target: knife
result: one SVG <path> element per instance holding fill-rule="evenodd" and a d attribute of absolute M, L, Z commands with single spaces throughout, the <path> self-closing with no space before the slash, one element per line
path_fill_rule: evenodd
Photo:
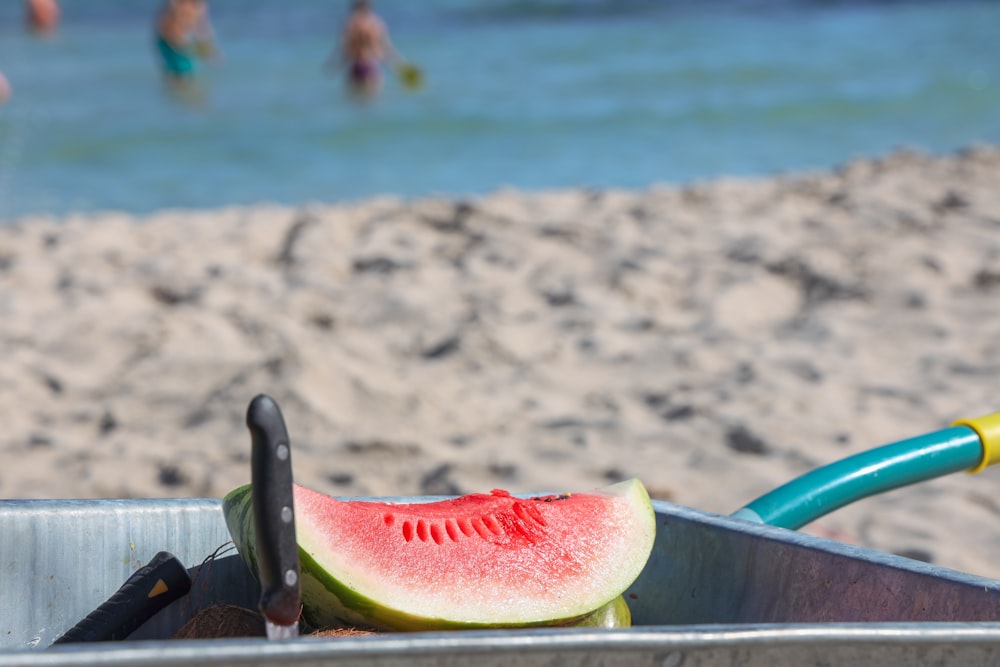
<path fill-rule="evenodd" d="M 53 642 L 54 645 L 81 642 L 111 641 L 124 639 L 140 626 L 172 602 L 187 594 L 191 587 L 191 579 L 184 565 L 170 552 L 160 551 L 147 564 L 132 574 L 112 596 Z"/>
<path fill-rule="evenodd" d="M 272 397 L 262 394 L 251 400 L 247 414 L 247 423 L 252 439 L 251 465 L 252 500 L 258 561 L 258 572 L 262 589 L 259 608 L 266 621 L 268 639 L 284 639 L 298 637 L 298 621 L 301 609 L 300 566 L 295 530 L 290 441 L 280 409 Z"/>

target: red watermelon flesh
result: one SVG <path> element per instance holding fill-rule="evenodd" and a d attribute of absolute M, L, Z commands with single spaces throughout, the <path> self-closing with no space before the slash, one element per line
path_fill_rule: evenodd
<path fill-rule="evenodd" d="M 552 624 L 581 617 L 616 599 L 638 576 L 651 552 L 656 524 L 648 495 L 639 480 L 630 480 L 593 492 L 523 498 L 501 491 L 432 502 L 402 503 L 339 500 L 296 485 L 295 492 L 296 525 L 303 571 L 303 602 L 307 620 L 319 626 L 349 623 L 391 629 L 433 629 L 449 627 L 501 627 Z M 227 521 L 241 554 L 254 543 L 244 535 L 254 522 L 233 509 L 240 491 L 250 496 L 247 486 L 226 497 Z"/>

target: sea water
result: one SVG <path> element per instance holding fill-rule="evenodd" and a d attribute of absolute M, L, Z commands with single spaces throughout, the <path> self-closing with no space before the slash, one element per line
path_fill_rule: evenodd
<path fill-rule="evenodd" d="M 365 104 L 346 96 L 341 73 L 325 69 L 349 3 L 326 0 L 211 0 L 210 8 L 223 58 L 201 69 L 202 98 L 193 101 L 168 93 L 153 51 L 152 26 L 160 0 L 62 0 L 63 18 L 57 35 L 40 40 L 23 29 L 22 2 L 0 2 L 0 67 L 14 87 L 13 98 L 0 109 L 0 222 L 28 214 L 117 209 L 140 214 L 165 207 L 208 207 L 269 201 L 291 204 L 346 201 L 384 194 L 411 197 L 439 194 L 466 196 L 501 188 L 626 187 L 827 167 L 901 147 L 946 153 L 977 142 L 1000 142 L 1000 1 L 964 0 L 917 2 L 694 0 L 386 0 L 376 3 L 400 52 L 424 70 L 425 86 L 409 92 L 389 73 L 381 96 Z"/>

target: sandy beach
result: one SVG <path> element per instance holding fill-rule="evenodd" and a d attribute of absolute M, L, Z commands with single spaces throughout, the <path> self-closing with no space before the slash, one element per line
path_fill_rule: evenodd
<path fill-rule="evenodd" d="M 804 472 L 858 452 L 1000 410 L 1000 149 L 983 145 L 942 157 L 904 151 L 826 171 L 621 190 L 502 191 L 467 200 L 379 198 L 356 203 L 163 211 L 143 218 L 117 213 L 26 218 L 0 229 L 0 452 L 0 496 L 10 498 L 218 497 L 249 480 L 249 437 L 243 421 L 248 401 L 262 391 L 278 399 L 290 429 L 297 482 L 336 495 L 448 494 L 504 488 L 516 492 L 585 490 L 637 475 L 654 496 L 723 515 Z M 805 530 L 979 574 L 1000 578 L 1000 469 L 954 475 L 863 501 L 828 516 Z"/>

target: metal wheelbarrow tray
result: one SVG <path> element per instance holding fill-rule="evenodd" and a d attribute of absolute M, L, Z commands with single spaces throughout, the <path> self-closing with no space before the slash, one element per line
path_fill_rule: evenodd
<path fill-rule="evenodd" d="M 264 639 L 165 641 L 200 608 L 223 601 L 254 608 L 260 589 L 235 551 L 206 562 L 205 558 L 230 540 L 218 500 L 22 500 L 0 501 L 0 665 L 8 667 L 91 665 L 456 665 L 554 665 L 558 664 L 687 666 L 696 665 L 876 664 L 885 665 L 1000 663 L 1000 602 L 1000 582 L 784 529 L 654 500 L 658 531 L 654 551 L 642 574 L 627 593 L 635 626 L 622 630 L 550 629 L 434 632 L 268 642 Z M 123 642 L 48 646 L 57 637 L 108 597 L 131 573 L 162 549 L 169 549 L 189 567 L 194 583 L 190 594 L 170 605 Z"/>
<path fill-rule="evenodd" d="M 186 500 L 0 501 L 0 667 L 127 665 L 401 665 L 554 665 L 558 664 L 687 666 L 721 664 L 760 665 L 823 664 L 1000 664 L 1000 582 L 788 530 L 864 496 L 959 470 L 977 472 L 1000 461 L 1000 412 L 986 417 L 956 422 L 951 428 L 884 446 L 817 469 L 761 497 L 727 517 L 655 500 L 656 540 L 643 572 L 625 594 L 632 612 L 633 628 L 617 630 L 556 628 L 392 634 L 271 641 L 252 639 L 166 641 L 197 611 L 221 602 L 253 609 L 260 596 L 259 584 L 237 554 L 220 550 L 230 539 L 219 500 Z M 126 641 L 51 645 L 161 551 L 169 550 L 187 565 L 193 584 L 189 591 L 130 634 Z M 283 423 L 277 433 L 287 459 L 289 446 Z M 281 415 L 275 403 L 268 411 L 274 426 Z M 412 502 L 434 498 L 389 498 L 380 500 Z"/>

